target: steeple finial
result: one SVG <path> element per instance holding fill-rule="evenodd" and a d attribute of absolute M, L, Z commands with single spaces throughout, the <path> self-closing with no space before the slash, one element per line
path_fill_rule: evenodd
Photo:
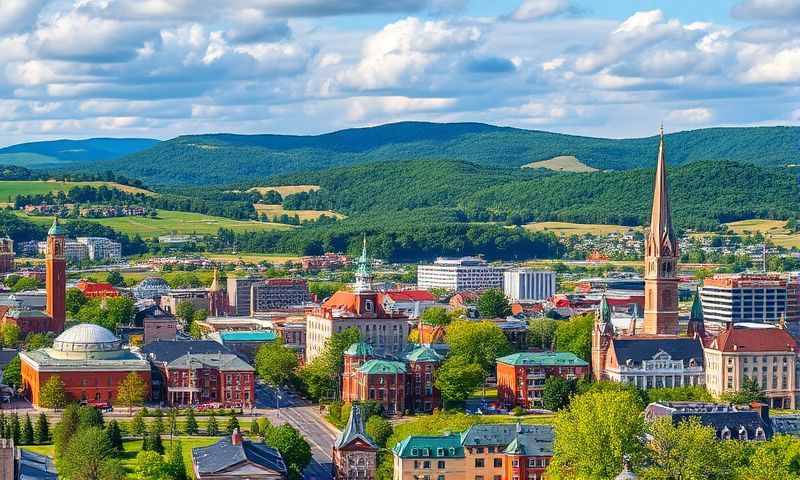
<path fill-rule="evenodd" d="M 601 323 L 611 323 L 611 309 L 607 301 L 606 295 L 604 293 L 601 298 L 599 309 L 599 314 Z"/>
<path fill-rule="evenodd" d="M 355 275 L 355 280 L 354 291 L 358 293 L 372 290 L 372 271 L 369 259 L 367 256 L 366 241 L 366 234 L 364 234 L 363 241 L 362 252 L 361 256 L 358 260 Z"/>

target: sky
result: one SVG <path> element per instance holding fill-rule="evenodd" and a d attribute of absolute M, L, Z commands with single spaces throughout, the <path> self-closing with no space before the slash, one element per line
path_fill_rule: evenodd
<path fill-rule="evenodd" d="M 585 135 L 620 138 L 653 135 L 663 121 L 666 132 L 717 126 L 800 124 L 800 0 L 218 0 L 1 0 L 0 9 L 0 145 L 56 138 L 121 137 L 171 138 L 177 135 L 214 132 L 312 134 L 399 121 L 476 122 Z"/>

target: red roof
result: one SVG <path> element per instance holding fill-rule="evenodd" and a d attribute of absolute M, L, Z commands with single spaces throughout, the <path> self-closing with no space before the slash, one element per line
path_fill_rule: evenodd
<path fill-rule="evenodd" d="M 402 290 L 400 291 L 389 291 L 383 294 L 394 301 L 416 301 L 425 302 L 423 301 L 435 302 L 437 298 L 432 294 L 426 290 Z"/>
<path fill-rule="evenodd" d="M 86 295 L 105 295 L 114 296 L 118 295 L 118 291 L 109 283 L 102 283 L 88 282 L 82 280 L 78 282 L 77 287 L 80 290 Z"/>
<path fill-rule="evenodd" d="M 712 348 L 722 351 L 729 352 L 792 352 L 797 350 L 797 344 L 790 334 L 785 330 L 777 328 L 750 328 L 742 326 L 734 326 L 723 331 L 712 344 Z"/>

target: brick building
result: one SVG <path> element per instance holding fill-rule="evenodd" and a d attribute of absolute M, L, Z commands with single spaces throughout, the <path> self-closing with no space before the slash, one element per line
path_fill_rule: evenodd
<path fill-rule="evenodd" d="M 119 291 L 109 283 L 101 282 L 91 282 L 83 279 L 78 282 L 76 286 L 86 297 L 91 298 L 115 297 L 119 296 Z"/>
<path fill-rule="evenodd" d="M 133 372 L 140 376 L 148 385 L 150 381 L 150 365 L 142 357 L 122 347 L 122 341 L 105 328 L 92 324 L 80 324 L 65 331 L 55 339 L 53 347 L 19 353 L 21 364 L 21 372 L 24 394 L 36 407 L 40 405 L 40 389 L 52 376 L 58 376 L 64 384 L 68 399 L 72 401 L 82 400 L 112 403 L 116 400 L 119 386 L 123 379 Z"/>
<path fill-rule="evenodd" d="M 332 452 L 333 470 L 333 480 L 374 480 L 377 467 L 377 454 L 379 447 L 375 442 L 365 431 L 364 420 L 360 405 L 353 404 L 346 428 L 337 436 Z"/>
<path fill-rule="evenodd" d="M 510 355 L 497 359 L 497 383 L 498 395 L 507 409 L 518 406 L 526 409 L 542 407 L 542 395 L 546 378 L 555 376 L 570 380 L 589 377 L 589 363 L 569 352 L 523 352 Z"/>
<path fill-rule="evenodd" d="M 155 341 L 164 340 L 175 340 L 178 328 L 178 322 L 176 317 L 168 313 L 155 304 L 147 310 L 142 317 L 143 333 L 143 342 L 145 345 Z"/>

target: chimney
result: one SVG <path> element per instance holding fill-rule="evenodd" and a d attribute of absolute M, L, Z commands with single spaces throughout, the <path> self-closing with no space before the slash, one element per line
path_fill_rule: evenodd
<path fill-rule="evenodd" d="M 233 445 L 240 445 L 242 442 L 242 436 L 238 427 L 232 432 L 231 439 L 232 446 Z"/>
<path fill-rule="evenodd" d="M 761 402 L 753 402 L 749 405 L 753 410 L 757 411 L 765 424 L 770 426 L 769 405 Z"/>

